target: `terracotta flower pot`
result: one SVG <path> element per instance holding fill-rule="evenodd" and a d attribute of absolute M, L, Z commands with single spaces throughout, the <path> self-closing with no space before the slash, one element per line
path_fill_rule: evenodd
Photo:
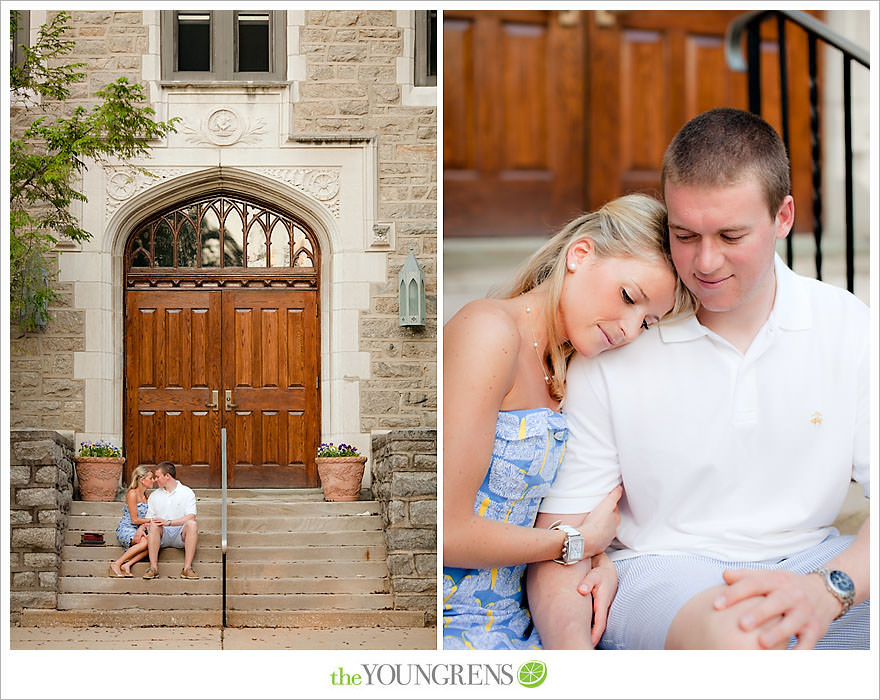
<path fill-rule="evenodd" d="M 74 457 L 76 471 L 81 499 L 85 501 L 114 501 L 119 486 L 125 457 Z"/>
<path fill-rule="evenodd" d="M 358 501 L 365 467 L 367 456 L 349 456 L 347 457 L 317 457 L 316 462 L 325 501 Z"/>

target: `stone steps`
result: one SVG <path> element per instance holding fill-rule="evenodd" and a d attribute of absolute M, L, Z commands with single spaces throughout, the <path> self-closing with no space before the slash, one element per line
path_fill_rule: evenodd
<path fill-rule="evenodd" d="M 110 593 L 76 594 L 62 593 L 58 595 L 58 610 L 65 610 L 219 610 L 222 604 L 218 581 L 216 593 L 193 593 L 189 592 L 167 593 Z M 379 610 L 391 608 L 393 598 L 390 594 L 277 594 L 231 595 L 227 592 L 227 605 L 229 610 L 250 611 L 287 611 L 306 610 L 310 611 L 339 610 Z M 177 579 L 182 586 L 196 582 Z"/>
<path fill-rule="evenodd" d="M 381 529 L 367 531 L 363 530 L 327 532 L 315 531 L 244 531 L 229 529 L 227 535 L 227 543 L 229 547 L 261 546 L 273 541 L 286 542 L 296 546 L 347 545 L 384 545 L 384 533 Z M 106 544 L 102 547 L 89 547 L 89 549 L 103 549 L 112 548 L 117 550 L 114 559 L 122 554 L 122 549 L 117 543 L 115 529 L 95 529 L 87 532 L 102 532 Z M 198 543 L 200 548 L 216 548 L 220 546 L 221 536 L 219 531 L 204 531 L 200 529 Z M 64 545 L 80 547 L 82 531 L 74 531 L 68 530 L 65 534 Z"/>
<path fill-rule="evenodd" d="M 222 624 L 222 611 L 162 610 L 144 610 L 134 611 L 100 610 L 96 611 L 24 609 L 21 614 L 20 623 L 22 627 L 42 626 L 47 627 L 151 627 L 160 626 L 183 627 L 216 627 Z M 424 613 L 413 611 L 389 610 L 367 611 L 335 610 L 331 611 L 227 611 L 227 627 L 297 627 L 322 629 L 352 627 L 425 627 Z"/>
<path fill-rule="evenodd" d="M 314 516 L 324 517 L 348 515 L 375 515 L 379 513 L 379 507 L 377 501 L 335 502 L 287 500 L 269 501 L 258 499 L 237 499 L 227 502 L 227 514 L 229 518 L 249 514 L 259 517 L 280 516 L 297 516 L 301 517 Z M 72 517 L 79 516 L 112 516 L 118 520 L 121 514 L 123 503 L 119 501 L 109 502 L 95 502 L 73 501 L 69 512 Z M 200 520 L 206 517 L 221 518 L 221 502 L 216 499 L 205 500 L 197 498 L 198 516 Z"/>
<path fill-rule="evenodd" d="M 262 517 L 251 517 L 231 516 L 227 517 L 227 530 L 243 532 L 330 532 L 373 531 L 382 530 L 382 521 L 378 515 L 334 515 L 319 517 L 303 517 L 288 515 L 273 515 Z M 120 518 L 120 513 L 112 515 L 89 516 L 75 515 L 69 517 L 68 532 L 103 531 L 114 533 Z M 199 532 L 219 532 L 221 528 L 221 520 L 219 516 L 199 516 Z"/>
<path fill-rule="evenodd" d="M 228 546 L 227 563 L 250 561 L 375 561 L 385 558 L 385 549 L 384 545 L 359 545 L 277 546 L 244 546 L 238 547 Z M 108 563 L 117 559 L 121 552 L 121 548 L 108 546 L 100 547 L 86 547 L 75 545 L 65 545 L 62 549 L 62 560 L 67 561 L 85 560 L 89 561 L 97 559 Z M 196 562 L 221 562 L 221 554 L 219 543 L 213 545 L 205 545 L 200 540 L 195 559 Z M 160 561 L 183 561 L 184 555 L 183 550 L 167 548 L 161 551 Z M 108 554 L 98 554 L 95 550 L 106 550 Z"/>
<path fill-rule="evenodd" d="M 226 571 L 227 624 L 234 626 L 425 626 L 425 613 L 392 610 L 384 534 L 377 502 L 327 503 L 317 489 L 284 491 L 251 489 L 229 493 Z M 165 548 L 160 553 L 158 579 L 141 579 L 148 566 L 146 559 L 133 566 L 134 578 L 113 578 L 108 575 L 109 564 L 124 551 L 116 543 L 115 530 L 124 504 L 73 501 L 62 549 L 57 610 L 24 610 L 21 625 L 210 626 L 222 623 L 222 573 L 220 543 L 220 506 L 216 491 L 198 489 L 197 493 L 200 533 L 194 568 L 202 578 L 195 580 L 180 579 L 184 550 Z M 103 532 L 106 545 L 96 547 L 80 546 L 82 532 Z"/>
<path fill-rule="evenodd" d="M 386 574 L 387 566 L 383 560 L 367 562 L 332 561 L 266 562 L 238 562 L 227 570 L 227 580 L 239 577 L 254 579 L 359 577 L 380 578 Z M 110 581 L 115 581 L 107 576 L 109 563 L 112 559 L 105 561 L 62 561 L 60 573 L 62 577 L 87 577 L 106 578 Z M 199 562 L 198 573 L 204 578 L 220 578 L 222 565 L 218 562 Z M 180 560 L 171 561 L 163 557 L 159 562 L 159 577 L 177 576 L 180 570 Z M 148 563 L 142 560 L 131 568 L 136 577 L 142 575 L 148 567 Z"/>
<path fill-rule="evenodd" d="M 148 594 L 221 594 L 222 580 L 218 577 L 209 577 L 202 574 L 200 579 L 183 581 L 178 576 L 180 570 L 174 570 L 166 575 L 161 574 L 157 579 L 145 580 L 138 576 L 130 579 L 119 579 L 107 577 L 64 577 L 60 584 L 60 593 L 83 594 L 114 593 L 125 595 Z M 227 595 L 280 594 L 340 594 L 387 593 L 387 579 L 362 577 L 341 578 L 323 577 L 304 577 L 261 579 L 240 577 L 227 580 Z"/>

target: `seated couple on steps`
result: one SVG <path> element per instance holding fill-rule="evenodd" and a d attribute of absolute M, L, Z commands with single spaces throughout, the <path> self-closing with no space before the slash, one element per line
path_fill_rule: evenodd
<path fill-rule="evenodd" d="M 142 578 L 153 579 L 158 577 L 158 557 L 160 548 L 169 547 L 184 549 L 184 565 L 179 577 L 186 579 L 199 579 L 198 574 L 193 570 L 192 565 L 198 541 L 198 524 L 196 518 L 196 498 L 194 492 L 176 479 L 176 470 L 173 463 L 165 461 L 158 464 L 154 469 L 144 466 L 137 467 L 133 472 L 127 491 L 121 519 L 116 531 L 119 544 L 126 550 L 120 558 L 110 564 L 110 576 L 116 578 L 132 578 L 131 566 L 148 555 L 150 566 Z M 147 499 L 146 490 L 158 486 Z"/>
<path fill-rule="evenodd" d="M 791 232 L 795 215 L 788 158 L 783 142 L 769 124 L 748 112 L 719 108 L 697 116 L 681 128 L 664 155 L 659 186 L 666 206 L 646 195 L 628 194 L 574 220 L 536 253 L 503 296 L 470 302 L 446 324 L 444 335 L 444 517 L 443 646 L 447 649 L 786 649 L 867 649 L 869 641 L 869 520 L 855 536 L 842 536 L 833 526 L 853 479 L 869 493 L 870 322 L 867 306 L 846 290 L 795 274 L 776 254 L 776 245 Z"/>

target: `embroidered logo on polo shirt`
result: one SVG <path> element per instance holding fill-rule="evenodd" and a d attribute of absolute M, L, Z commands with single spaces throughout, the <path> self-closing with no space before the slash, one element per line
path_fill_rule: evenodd
<path fill-rule="evenodd" d="M 813 411 L 811 418 L 811 423 L 818 426 L 822 424 L 823 418 L 822 414 L 818 411 Z"/>

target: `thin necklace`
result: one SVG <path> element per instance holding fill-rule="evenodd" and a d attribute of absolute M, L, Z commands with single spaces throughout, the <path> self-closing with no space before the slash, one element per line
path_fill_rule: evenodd
<path fill-rule="evenodd" d="M 529 319 L 529 325 L 533 343 L 532 343 L 541 368 L 544 380 L 548 386 L 550 383 L 550 377 L 548 376 L 545 362 L 542 358 L 538 349 L 538 345 L 530 315 L 531 311 L 530 306 L 526 305 L 525 310 Z"/>

